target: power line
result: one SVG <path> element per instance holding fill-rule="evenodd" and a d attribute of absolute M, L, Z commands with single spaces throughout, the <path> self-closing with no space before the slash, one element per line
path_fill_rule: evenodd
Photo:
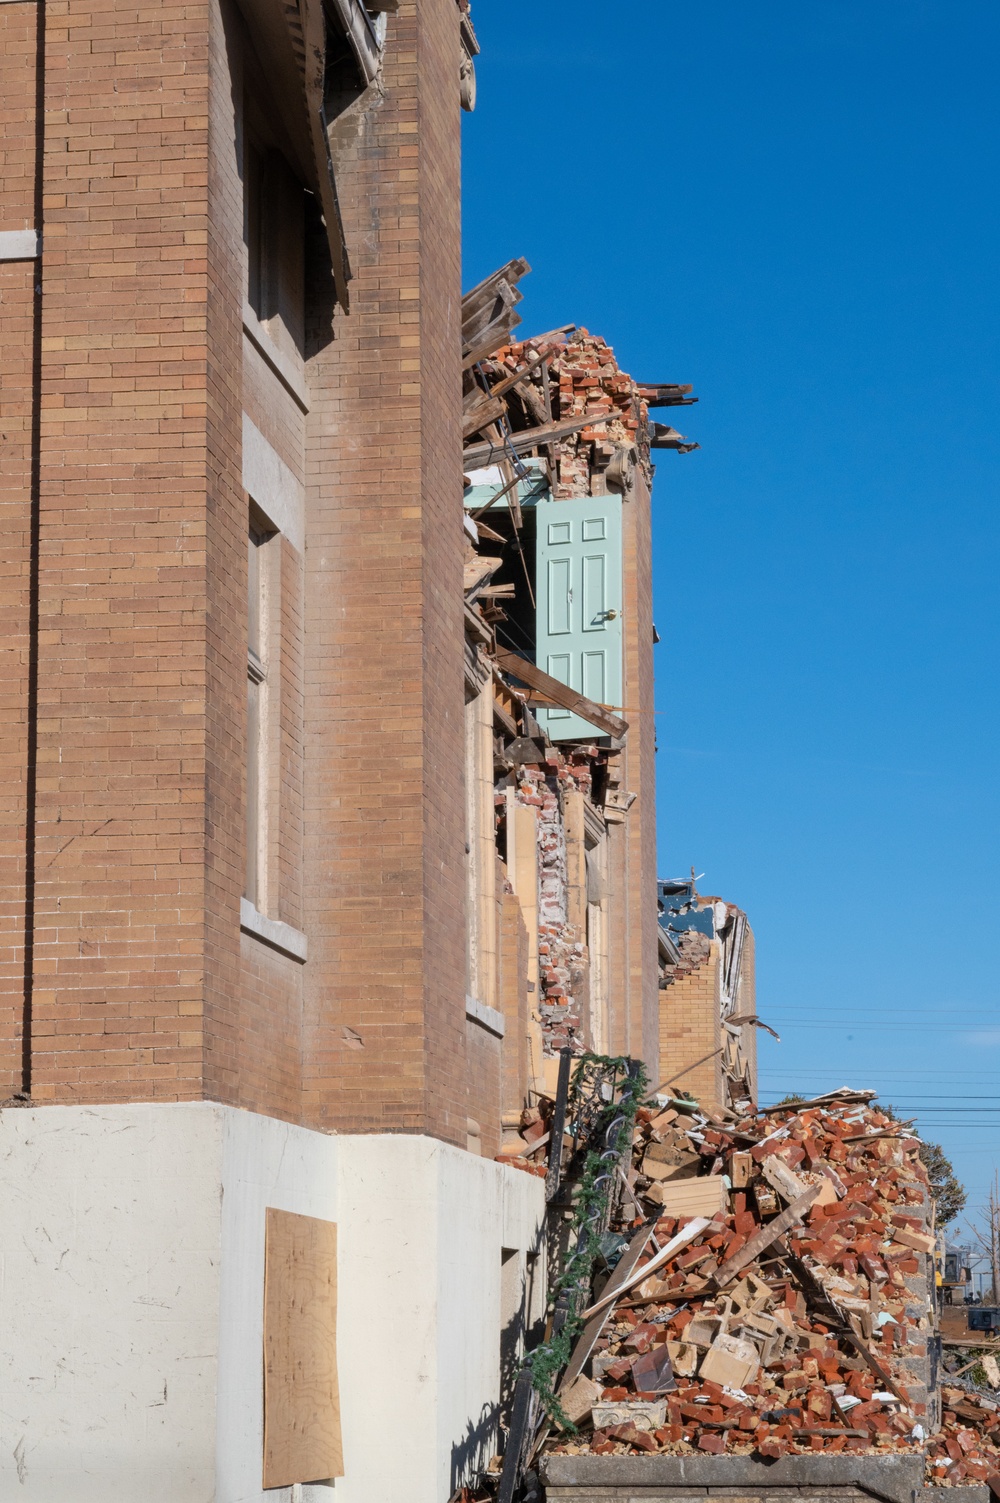
<path fill-rule="evenodd" d="M 871 1011 L 873 1018 L 888 1018 L 892 1016 L 899 1018 L 940 1018 L 942 1012 L 951 1007 L 962 1007 L 962 1003 L 944 1003 L 939 1007 L 872 1007 Z M 995 1012 L 990 1012 L 985 1016 L 988 1021 L 995 1022 Z M 808 1006 L 818 1006 L 812 1003 Z"/>
<path fill-rule="evenodd" d="M 837 1031 L 848 1028 L 855 1029 L 898 1026 L 893 1023 L 875 1016 L 862 1019 L 840 1019 L 828 1022 L 803 1021 L 799 1019 L 785 1019 L 770 1014 L 773 1023 L 780 1028 L 819 1031 Z M 995 1034 L 1000 1043 L 1000 1028 L 994 1019 L 990 1024 L 966 1023 L 957 1028 L 911 1021 L 908 1026 L 911 1031 L 916 1031 L 957 1035 L 982 1032 Z"/>
<path fill-rule="evenodd" d="M 1000 1110 L 1000 1098 L 993 1096 L 986 1096 L 964 1095 L 960 1098 L 953 1094 L 916 1096 L 908 1093 L 895 1092 L 900 1098 L 912 1105 L 930 1101 L 946 1101 L 955 1104 L 959 1101 L 989 1101 L 997 1103 L 995 1106 L 974 1108 L 978 1111 L 993 1110 Z M 945 1110 L 946 1108 L 929 1107 L 925 1110 Z M 782 1099 L 776 1097 L 776 1101 Z"/>

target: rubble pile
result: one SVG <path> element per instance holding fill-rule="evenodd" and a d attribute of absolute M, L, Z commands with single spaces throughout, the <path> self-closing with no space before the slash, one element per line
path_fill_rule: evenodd
<path fill-rule="evenodd" d="M 552 1437 L 550 1451 L 750 1454 L 772 1459 L 788 1453 L 923 1450 L 935 1417 L 928 1404 L 934 1237 L 928 1227 L 930 1196 L 917 1138 L 872 1105 L 870 1092 L 842 1092 L 775 1111 L 715 1114 L 677 1097 L 639 1111 L 629 1176 L 632 1222 L 617 1240 L 621 1258 L 608 1277 L 604 1319 L 600 1287 L 585 1337 L 589 1367 L 571 1367 L 558 1394 L 565 1414 L 579 1429 Z M 928 1444 L 930 1482 L 975 1481 L 1000 1470 L 998 1415 L 963 1395 L 946 1409 L 944 1433 Z"/>
<path fill-rule="evenodd" d="M 602 475 L 617 461 L 621 447 L 634 448 L 648 472 L 649 458 L 648 409 L 640 387 L 618 367 L 613 351 L 603 339 L 579 328 L 568 335 L 547 336 L 502 348 L 484 368 L 492 376 L 504 378 L 530 364 L 540 354 L 547 355 L 548 374 L 535 367 L 530 378 L 517 389 L 525 406 L 524 423 L 543 422 L 550 416 L 540 395 L 548 382 L 551 413 L 556 419 L 583 417 L 611 419 L 559 439 L 557 445 L 559 465 L 555 495 L 590 494 L 594 474 Z"/>
<path fill-rule="evenodd" d="M 1000 1471 L 1000 1406 L 997 1401 L 980 1394 L 969 1393 L 945 1384 L 942 1391 L 942 1423 L 940 1432 L 930 1438 L 926 1450 L 929 1481 L 947 1484 L 973 1484 L 985 1482 Z"/>

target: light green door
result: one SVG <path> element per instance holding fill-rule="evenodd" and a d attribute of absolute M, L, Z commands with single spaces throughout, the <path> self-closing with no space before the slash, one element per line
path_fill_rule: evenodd
<path fill-rule="evenodd" d="M 536 568 L 537 582 L 536 663 L 547 673 L 596 702 L 619 707 L 622 702 L 622 498 L 610 495 L 561 501 L 539 500 L 536 510 L 537 520 Z M 553 741 L 589 738 L 603 733 L 577 715 L 561 708 L 538 710 L 538 720 Z"/>

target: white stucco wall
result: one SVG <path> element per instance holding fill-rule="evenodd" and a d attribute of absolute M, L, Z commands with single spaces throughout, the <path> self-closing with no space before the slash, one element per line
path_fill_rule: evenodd
<path fill-rule="evenodd" d="M 338 1323 L 346 1477 L 337 1483 L 337 1499 L 351 1503 L 445 1503 L 460 1480 L 464 1460 L 487 1442 L 498 1394 L 501 1248 L 536 1251 L 544 1212 L 544 1184 L 539 1180 L 428 1138 L 389 1136 L 339 1138 L 341 1227 L 339 1237 L 341 1293 Z M 348 1352 L 364 1355 L 352 1359 L 349 1383 L 344 1359 Z"/>
<path fill-rule="evenodd" d="M 535 1250 L 545 1202 L 542 1181 L 420 1136 L 333 1137 L 209 1103 L 6 1109 L 0 1120 L 0 1496 L 38 1503 L 285 1503 L 292 1490 L 261 1491 L 264 1213 L 267 1205 L 338 1222 L 338 1348 L 346 1472 L 333 1488 L 305 1486 L 302 1503 L 444 1503 L 470 1454 L 487 1444 L 496 1392 L 500 1321 L 500 1248 Z"/>
<path fill-rule="evenodd" d="M 215 1456 L 215 1403 L 220 1264 L 219 1174 L 220 1120 L 210 1109 L 147 1107 L 82 1108 L 54 1106 L 0 1112 L 0 1497 L 33 1503 L 106 1503 L 107 1498 L 165 1503 L 209 1503 Z"/>

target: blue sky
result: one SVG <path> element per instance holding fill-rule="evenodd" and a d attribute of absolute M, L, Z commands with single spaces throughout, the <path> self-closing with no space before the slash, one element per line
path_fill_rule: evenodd
<path fill-rule="evenodd" d="M 997 659 L 1000 271 L 1000 118 L 995 103 L 1000 11 L 994 0 L 872 0 L 612 6 L 589 0 L 476 0 L 479 101 L 464 127 L 466 286 L 517 254 L 531 261 L 522 308 L 526 332 L 573 321 L 607 337 L 625 370 L 644 380 L 693 382 L 700 404 L 664 416 L 703 445 L 696 454 L 659 456 L 654 498 L 660 865 L 663 875 L 706 872 L 700 887 L 743 905 L 758 936 L 758 1010 L 783 1036 L 761 1044 L 761 1099 L 849 1083 L 872 1084 L 950 1152 L 976 1203 L 1000 1159 L 1000 912 Z"/>

